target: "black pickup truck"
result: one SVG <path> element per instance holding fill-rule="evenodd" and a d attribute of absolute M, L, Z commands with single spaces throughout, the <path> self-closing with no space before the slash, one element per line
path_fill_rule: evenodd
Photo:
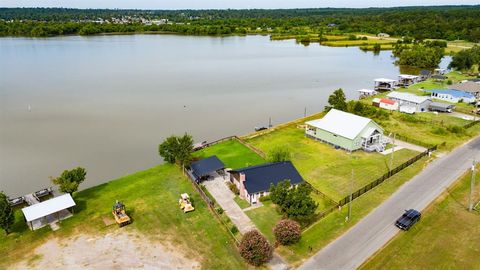
<path fill-rule="evenodd" d="M 405 210 L 405 213 L 396 221 L 395 225 L 399 228 L 406 231 L 410 229 L 415 223 L 419 221 L 421 217 L 421 213 L 419 211 L 412 209 L 408 209 L 410 210 Z"/>

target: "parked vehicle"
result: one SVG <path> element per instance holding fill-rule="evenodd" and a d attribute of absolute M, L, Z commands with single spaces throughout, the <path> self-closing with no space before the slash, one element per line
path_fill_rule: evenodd
<path fill-rule="evenodd" d="M 405 213 L 396 221 L 395 225 L 399 228 L 406 231 L 410 229 L 415 223 L 419 221 L 421 217 L 421 213 L 419 211 L 412 209 L 408 209 L 410 210 L 405 210 Z"/>

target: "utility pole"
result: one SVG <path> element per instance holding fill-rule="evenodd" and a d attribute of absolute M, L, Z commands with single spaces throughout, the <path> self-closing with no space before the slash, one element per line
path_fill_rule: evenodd
<path fill-rule="evenodd" d="M 353 182 L 354 176 L 354 172 L 353 168 L 351 173 L 350 190 L 350 194 L 349 199 L 348 212 L 347 221 L 349 221 L 351 216 L 352 207 L 353 191 Z"/>
<path fill-rule="evenodd" d="M 473 209 L 474 204 L 473 199 L 474 201 L 473 195 L 474 197 L 475 178 L 475 161 L 474 159 L 472 164 L 471 171 L 472 171 L 471 180 L 470 192 L 469 199 L 469 211 L 472 211 Z"/>
<path fill-rule="evenodd" d="M 394 155 L 395 147 L 395 133 L 393 134 L 392 149 L 391 155 L 390 166 L 390 172 L 393 168 Z"/>
<path fill-rule="evenodd" d="M 304 117 L 308 116 L 307 115 L 307 107 L 305 107 L 304 110 Z"/>
<path fill-rule="evenodd" d="M 271 117 L 269 117 L 269 126 L 267 127 L 271 128 L 272 126 Z"/>

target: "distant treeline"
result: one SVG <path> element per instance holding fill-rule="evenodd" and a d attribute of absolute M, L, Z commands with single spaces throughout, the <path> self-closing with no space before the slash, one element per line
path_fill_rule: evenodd
<path fill-rule="evenodd" d="M 48 36 L 74 34 L 86 35 L 99 33 L 161 31 L 193 35 L 219 35 L 257 33 L 270 33 L 292 35 L 303 35 L 311 33 L 367 33 L 376 34 L 382 32 L 395 36 L 405 36 L 417 39 L 425 39 L 430 38 L 452 40 L 460 39 L 476 42 L 480 42 L 480 6 L 440 6 L 434 7 L 371 8 L 365 9 L 345 9 L 323 8 L 319 9 L 247 10 L 126 10 L 39 8 L 0 8 L 0 36 Z M 165 19 L 174 24 L 148 25 L 140 23 L 140 17 L 147 20 L 158 19 Z M 123 24 L 115 23 L 96 23 L 88 21 L 107 20 L 112 21 L 112 18 L 124 18 L 129 21 Z"/>

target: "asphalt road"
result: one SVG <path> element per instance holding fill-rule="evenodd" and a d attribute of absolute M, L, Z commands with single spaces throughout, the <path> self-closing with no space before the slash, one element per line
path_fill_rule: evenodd
<path fill-rule="evenodd" d="M 447 155 L 437 159 L 430 164 L 420 173 L 405 184 L 388 199 L 343 235 L 331 243 L 305 262 L 299 269 L 317 269 L 340 270 L 356 269 L 365 261 L 397 234 L 399 230 L 394 224 L 397 218 L 407 209 L 413 208 L 421 211 L 439 196 L 456 180 L 467 170 L 471 168 L 473 158 L 480 161 L 480 137 L 477 138 L 451 152 Z M 353 211 L 355 211 L 355 201 L 353 201 Z"/>

